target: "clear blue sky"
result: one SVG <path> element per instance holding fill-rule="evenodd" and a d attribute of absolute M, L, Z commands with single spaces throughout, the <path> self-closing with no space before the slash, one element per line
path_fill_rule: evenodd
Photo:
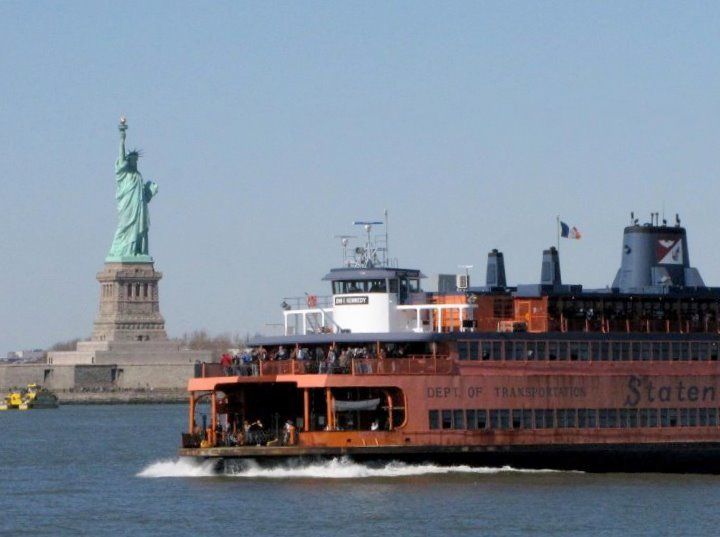
<path fill-rule="evenodd" d="M 495 246 L 505 252 L 510 283 L 538 282 L 542 249 L 555 243 L 555 214 L 581 229 L 584 239 L 561 244 L 564 281 L 600 287 L 610 283 L 619 264 L 622 229 L 633 209 L 645 219 L 651 211 L 680 212 L 689 232 L 691 260 L 710 285 L 720 285 L 720 250 L 717 246 L 717 201 L 720 197 L 720 6 L 717 2 L 468 2 L 464 3 L 384 2 L 193 3 L 175 2 L 0 2 L 0 160 L 0 207 L 4 231 L 0 235 L 0 353 L 90 335 L 100 290 L 95 279 L 110 245 L 116 222 L 113 172 L 120 112 L 129 118 L 128 144 L 145 150 L 139 169 L 161 189 L 151 205 L 151 253 L 165 276 L 161 283 L 161 307 L 171 336 L 197 328 L 218 332 L 257 332 L 280 320 L 280 297 L 327 290 L 319 278 L 341 258 L 334 234 L 351 232 L 355 218 L 380 218 L 385 207 L 390 210 L 392 252 L 403 265 L 422 268 L 427 274 L 457 271 L 457 264 L 474 264 L 475 283 L 483 279 L 486 253 Z"/>

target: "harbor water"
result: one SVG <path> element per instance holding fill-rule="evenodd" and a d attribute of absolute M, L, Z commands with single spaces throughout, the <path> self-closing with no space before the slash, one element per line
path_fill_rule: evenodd
<path fill-rule="evenodd" d="M 4 487 L 0 499 L 0 535 L 283 535 L 288 536 L 475 535 L 717 535 L 720 522 L 720 476 L 640 474 L 588 474 L 577 472 L 531 471 L 391 463 L 376 467 L 343 460 L 266 469 L 250 464 L 219 476 L 209 466 L 175 456 L 187 409 L 181 405 L 140 405 L 136 406 L 65 406 L 55 410 L 0 413 L 0 473 Z"/>

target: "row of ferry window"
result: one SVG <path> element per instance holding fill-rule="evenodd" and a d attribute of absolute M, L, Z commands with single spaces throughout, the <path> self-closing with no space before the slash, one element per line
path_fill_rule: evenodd
<path fill-rule="evenodd" d="M 603 428 L 674 427 L 718 426 L 718 408 L 634 408 L 630 409 L 478 409 L 429 410 L 429 426 L 431 430 L 449 429 L 464 430 L 490 430 L 576 428 L 588 429 Z"/>
<path fill-rule="evenodd" d="M 629 341 L 553 341 L 495 340 L 493 341 L 458 341 L 458 355 L 460 360 L 504 360 L 509 361 L 513 360 L 610 361 L 716 361 L 720 352 L 718 342 L 671 342 L 667 341 L 651 342 Z"/>

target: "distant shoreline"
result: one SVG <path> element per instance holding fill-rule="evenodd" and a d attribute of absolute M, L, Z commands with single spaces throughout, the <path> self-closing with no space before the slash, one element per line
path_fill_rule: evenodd
<path fill-rule="evenodd" d="M 122 405 L 145 404 L 176 404 L 187 403 L 188 396 L 185 390 L 140 391 L 131 390 L 126 391 L 110 392 L 64 392 L 62 391 L 54 392 L 57 396 L 61 405 L 86 405 L 90 404 L 99 405 Z"/>

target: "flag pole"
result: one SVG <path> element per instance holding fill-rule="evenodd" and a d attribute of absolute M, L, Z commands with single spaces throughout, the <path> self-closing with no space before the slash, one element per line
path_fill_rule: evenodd
<path fill-rule="evenodd" d="M 557 230 L 556 228 L 557 234 L 557 248 L 559 254 L 560 248 L 560 222 L 559 215 L 557 215 L 556 218 L 556 224 Z"/>

